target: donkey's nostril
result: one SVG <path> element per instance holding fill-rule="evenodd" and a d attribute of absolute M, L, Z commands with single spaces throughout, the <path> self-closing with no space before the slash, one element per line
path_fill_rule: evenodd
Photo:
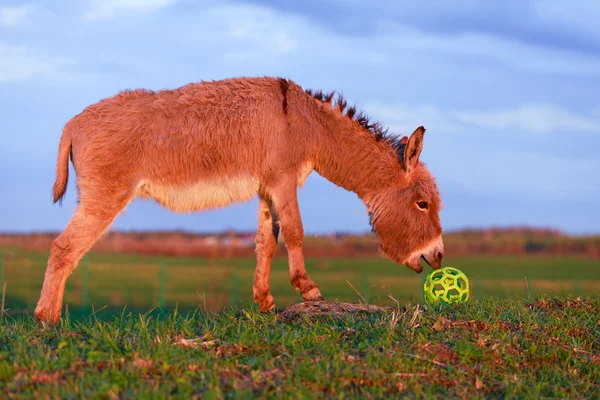
<path fill-rule="evenodd" d="M 439 250 L 436 254 L 436 260 L 440 260 L 441 261 L 443 257 L 443 251 Z"/>

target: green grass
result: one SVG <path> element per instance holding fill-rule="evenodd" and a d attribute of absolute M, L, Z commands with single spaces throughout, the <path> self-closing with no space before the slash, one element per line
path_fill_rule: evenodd
<path fill-rule="evenodd" d="M 105 314 L 120 312 L 125 305 L 128 310 L 146 310 L 154 305 L 160 305 L 163 295 L 168 309 L 192 310 L 198 307 L 215 310 L 230 305 L 248 307 L 251 303 L 255 258 L 213 259 L 101 254 L 91 252 L 68 279 L 64 303 L 71 310 L 72 316 L 87 315 L 91 309 L 103 309 Z M 456 267 L 465 272 L 470 281 L 472 299 L 487 296 L 512 296 L 527 297 L 538 294 L 567 295 L 575 296 L 600 293 L 600 262 L 595 259 L 577 257 L 505 256 L 473 256 L 469 257 L 449 257 L 443 264 Z M 367 258 L 307 258 L 306 267 L 310 277 L 318 283 L 326 299 L 353 302 L 361 300 L 352 285 L 371 303 L 394 305 L 388 294 L 402 302 L 422 302 L 422 284 L 429 267 L 420 276 L 406 268 L 379 257 Z M 18 249 L 4 249 L 5 258 L 4 273 L 0 278 L 7 286 L 5 307 L 11 315 L 31 312 L 37 302 L 43 280 L 48 253 L 26 253 Z M 279 308 L 302 300 L 290 285 L 287 259 L 279 256 L 272 264 L 271 291 Z M 166 279 L 161 278 L 160 264 L 165 265 Z"/>
<path fill-rule="evenodd" d="M 123 314 L 98 320 L 93 317 L 75 321 L 66 316 L 57 328 L 42 328 L 28 316 L 6 317 L 0 323 L 0 397 L 13 398 L 228 398 L 391 398 L 598 398 L 600 387 L 600 295 L 580 299 L 564 297 L 554 298 L 545 297 L 529 301 L 517 298 L 487 298 L 462 305 L 428 307 L 406 304 L 389 313 L 371 316 L 353 316 L 341 319 L 326 318 L 284 322 L 275 314 L 260 314 L 254 309 L 230 309 L 217 313 L 175 313 Z M 180 345 L 182 339 L 197 339 L 196 347 Z"/>

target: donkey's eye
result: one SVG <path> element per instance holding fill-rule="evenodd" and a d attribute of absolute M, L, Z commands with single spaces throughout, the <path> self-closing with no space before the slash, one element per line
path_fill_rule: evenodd
<path fill-rule="evenodd" d="M 418 203 L 417 201 L 417 206 L 422 210 L 427 210 L 428 208 L 428 203 L 425 201 L 419 201 Z"/>

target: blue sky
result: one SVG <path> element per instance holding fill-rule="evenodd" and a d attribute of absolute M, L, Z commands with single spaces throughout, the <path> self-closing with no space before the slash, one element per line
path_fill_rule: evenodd
<path fill-rule="evenodd" d="M 421 124 L 428 128 L 421 157 L 437 178 L 445 205 L 441 215 L 444 230 L 472 227 L 530 225 L 549 227 L 580 234 L 600 232 L 600 23 L 600 3 L 594 0 L 481 1 L 477 0 L 391 1 L 322 0 L 290 1 L 92 0 L 76 1 L 0 1 L 0 231 L 60 230 L 66 225 L 75 207 L 75 181 L 72 169 L 67 196 L 62 207 L 51 203 L 57 145 L 64 124 L 88 105 L 126 88 L 169 89 L 191 82 L 236 76 L 283 75 L 308 88 L 342 91 L 348 99 L 398 133 L 408 134 Z M 178 229 L 197 231 L 256 228 L 257 202 L 204 213 L 177 215 L 149 201 L 137 200 L 114 223 L 113 230 Z M 298 194 L 306 232 L 369 231 L 365 208 L 357 197 L 313 173 Z"/>

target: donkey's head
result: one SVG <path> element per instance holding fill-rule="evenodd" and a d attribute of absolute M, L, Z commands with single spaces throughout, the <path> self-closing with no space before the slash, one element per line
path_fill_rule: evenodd
<path fill-rule="evenodd" d="M 422 148 L 425 129 L 419 126 L 413 133 L 410 138 L 403 137 L 395 147 L 403 171 L 396 177 L 390 177 L 390 184 L 373 193 L 366 203 L 368 208 L 372 228 L 380 244 L 381 249 L 385 256 L 420 273 L 423 269 L 421 262 L 422 258 L 434 269 L 440 268 L 444 251 L 442 236 L 442 230 L 438 213 L 441 206 L 440 196 L 434 178 L 425 166 L 418 161 Z"/>

